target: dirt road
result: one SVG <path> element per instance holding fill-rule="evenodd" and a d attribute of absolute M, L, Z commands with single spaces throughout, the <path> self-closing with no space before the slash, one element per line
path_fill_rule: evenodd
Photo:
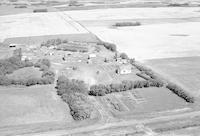
<path fill-rule="evenodd" d="M 121 127 L 138 125 L 139 124 L 153 123 L 157 122 L 158 123 L 164 121 L 171 121 L 176 119 L 180 119 L 189 118 L 195 117 L 200 115 L 200 111 L 193 111 L 195 112 L 186 113 L 180 114 L 182 115 L 177 115 L 163 116 L 150 119 L 139 120 L 135 120 L 121 121 L 110 123 L 99 123 L 92 125 L 91 125 L 84 127 L 74 127 L 73 125 L 69 128 L 62 126 L 65 124 L 59 124 L 59 122 L 41 124 L 29 125 L 28 127 L 26 126 L 17 127 L 7 128 L 0 128 L 0 133 L 2 136 L 7 134 L 8 135 L 9 134 L 8 131 L 13 133 L 11 135 L 16 133 L 13 132 L 16 132 L 21 136 L 57 136 L 73 134 L 79 134 L 81 135 L 82 133 L 100 131 L 111 129 L 118 129 Z M 34 131 L 38 131 L 39 132 L 34 132 Z M 29 130 L 27 129 L 31 129 L 31 131 Z M 6 132 L 7 130 L 7 133 L 3 133 Z"/>

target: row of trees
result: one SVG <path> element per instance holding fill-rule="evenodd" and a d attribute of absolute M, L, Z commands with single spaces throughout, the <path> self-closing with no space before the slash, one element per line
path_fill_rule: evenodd
<path fill-rule="evenodd" d="M 46 74 L 44 77 L 44 74 L 41 78 L 37 78 L 21 79 L 20 80 L 12 79 L 9 78 L 5 75 L 0 75 L 0 85 L 6 86 L 13 85 L 19 85 L 30 86 L 38 84 L 41 85 L 52 84 L 54 82 L 54 78 L 55 76 L 53 72 L 51 71 L 47 71 L 44 73 L 48 73 L 50 74 Z"/>
<path fill-rule="evenodd" d="M 133 81 L 124 80 L 126 81 L 122 81 L 122 83 L 115 84 L 101 85 L 103 84 L 98 85 L 94 85 L 90 87 L 89 95 L 98 96 L 105 96 L 103 95 L 111 93 L 116 92 L 120 92 L 134 89 L 139 88 L 156 87 L 162 87 L 163 85 L 163 83 L 162 82 L 158 82 L 155 80 Z"/>
<path fill-rule="evenodd" d="M 63 100 L 69 105 L 70 111 L 71 114 L 74 120 L 83 120 L 91 117 L 94 108 L 93 107 L 89 100 L 88 101 L 87 92 L 88 90 L 86 84 L 82 81 L 73 79 L 71 80 L 64 76 L 59 76 L 57 82 L 57 87 L 56 85 L 58 95 L 60 95 Z"/>
<path fill-rule="evenodd" d="M 116 52 L 117 50 L 117 48 L 115 44 L 102 41 L 101 41 L 96 44 L 98 45 L 102 45 L 107 49 L 113 52 Z"/>
<path fill-rule="evenodd" d="M 175 84 L 170 82 L 169 81 L 166 87 L 174 93 L 185 100 L 185 101 L 190 103 L 194 103 L 194 101 L 195 101 L 193 96 L 189 96 L 191 95 L 187 93 L 187 91 Z"/>
<path fill-rule="evenodd" d="M 114 24 L 113 26 L 119 27 L 128 26 L 140 26 L 141 24 L 141 23 L 137 21 L 135 22 L 119 22 Z"/>
<path fill-rule="evenodd" d="M 64 40 L 57 38 L 58 39 L 53 39 L 47 40 L 47 41 L 42 43 L 41 46 L 41 47 L 45 46 L 46 47 L 57 46 L 63 43 L 68 43 L 68 40 L 64 39 L 66 40 Z"/>
<path fill-rule="evenodd" d="M 133 65 L 145 74 L 149 76 L 152 79 L 156 80 L 157 82 L 161 82 L 165 83 L 167 88 L 177 95 L 183 99 L 187 102 L 192 103 L 194 103 L 195 100 L 193 96 L 192 96 L 185 90 L 179 86 L 164 79 L 160 79 L 162 78 L 157 74 L 155 73 L 150 69 L 138 63 L 134 63 L 136 62 L 132 63 Z M 144 76 L 142 75 L 140 74 L 140 76 Z"/>

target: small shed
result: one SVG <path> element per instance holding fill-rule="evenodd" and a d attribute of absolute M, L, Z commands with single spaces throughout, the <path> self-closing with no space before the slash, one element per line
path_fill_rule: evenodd
<path fill-rule="evenodd" d="M 116 74 L 130 74 L 132 71 L 132 66 L 130 65 L 122 65 L 118 67 L 116 72 L 118 73 Z"/>
<path fill-rule="evenodd" d="M 96 56 L 96 54 L 89 54 L 88 56 L 89 60 L 91 58 L 95 58 Z"/>
<path fill-rule="evenodd" d="M 18 44 L 12 44 L 14 43 L 10 44 L 9 45 L 10 48 L 14 48 L 17 47 Z"/>

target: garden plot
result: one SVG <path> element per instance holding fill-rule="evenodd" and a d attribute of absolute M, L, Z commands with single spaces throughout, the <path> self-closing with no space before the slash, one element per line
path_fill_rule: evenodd
<path fill-rule="evenodd" d="M 187 90 L 192 94 L 195 96 L 200 96 L 200 83 L 199 85 L 200 79 L 200 75 L 199 71 L 200 67 L 200 57 L 184 57 L 182 58 L 175 58 L 161 59 L 157 59 L 145 61 L 145 64 L 152 68 L 154 70 L 167 78 L 168 80 L 176 82 L 178 84 Z"/>
<path fill-rule="evenodd" d="M 20 37 L 27 37 L 36 36 L 51 35 L 70 34 L 83 34 L 88 32 L 77 23 L 75 22 L 66 15 L 60 12 L 51 12 L 49 13 L 30 13 L 15 15 L 0 16 L 0 31 L 3 33 L 0 33 L 0 41 L 2 41 L 7 38 Z"/>
<path fill-rule="evenodd" d="M 186 109 L 184 108 L 190 109 L 188 104 L 182 99 L 176 95 L 174 94 L 169 90 L 165 88 L 160 88 L 152 87 L 150 88 L 144 88 L 131 90 L 129 91 L 116 93 L 108 94 L 105 96 L 99 97 L 99 98 L 104 105 L 106 110 L 111 112 L 114 116 L 116 116 L 120 118 L 126 118 L 129 116 L 145 115 L 150 114 L 163 113 L 167 112 L 168 113 L 175 111 L 181 111 L 181 109 Z"/>
<path fill-rule="evenodd" d="M 73 120 L 69 112 L 69 109 L 67 105 L 57 96 L 56 91 L 52 85 L 45 85 L 43 86 L 37 86 L 22 88 L 14 88 L 10 87 L 10 88 L 1 87 L 0 90 L 0 127 L 7 126 L 29 124 L 35 123 L 50 122 L 58 121 L 59 122 L 72 122 Z"/>
<path fill-rule="evenodd" d="M 132 112 L 139 113 L 149 113 L 161 111 L 173 110 L 179 108 L 183 108 L 188 105 L 187 104 L 185 101 L 173 93 L 169 90 L 165 88 L 157 88 L 153 87 L 151 88 L 147 88 L 137 89 L 130 91 L 133 97 L 136 101 L 136 105 L 134 110 L 132 110 Z"/>

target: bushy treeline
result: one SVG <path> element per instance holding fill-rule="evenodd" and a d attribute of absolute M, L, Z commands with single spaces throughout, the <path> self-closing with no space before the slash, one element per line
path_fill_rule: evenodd
<path fill-rule="evenodd" d="M 138 69 L 144 73 L 152 78 L 153 79 L 162 81 L 160 80 L 162 80 L 160 76 L 151 70 L 151 69 L 144 66 L 136 62 L 132 63 L 132 65 L 133 65 Z"/>
<path fill-rule="evenodd" d="M 55 75 L 53 71 L 49 70 L 50 66 L 51 65 L 49 60 L 47 59 L 41 59 L 37 62 L 34 64 L 31 62 L 27 60 L 23 61 L 22 62 L 20 57 L 13 56 L 7 59 L 1 60 L 0 61 L 0 85 L 6 86 L 11 85 L 19 85 L 30 86 L 38 84 L 42 85 L 47 84 L 51 84 L 53 83 L 55 79 Z M 19 68 L 30 67 L 32 66 L 39 67 L 41 71 L 43 71 L 41 78 L 37 78 L 21 79 L 17 80 L 15 79 L 11 79 L 6 76 L 6 74 L 10 74 L 16 70 L 21 69 Z"/>
<path fill-rule="evenodd" d="M 47 41 L 42 43 L 41 46 L 42 47 L 43 46 L 48 47 L 55 46 L 59 45 L 63 43 L 68 43 L 68 41 L 66 39 L 64 40 L 57 38 L 58 39 L 53 39 L 47 40 Z"/>
<path fill-rule="evenodd" d="M 122 59 L 129 59 L 128 55 L 125 53 L 121 53 L 120 56 Z"/>
<path fill-rule="evenodd" d="M 37 78 L 21 79 L 20 80 L 12 79 L 9 78 L 5 75 L 0 75 L 0 85 L 6 86 L 13 85 L 19 85 L 30 86 L 39 84 L 40 85 L 52 84 L 54 81 L 55 76 L 54 72 L 50 71 L 45 71 L 42 75 L 42 77 L 41 78 Z"/>
<path fill-rule="evenodd" d="M 48 59 L 44 58 L 45 59 L 39 59 L 34 65 L 34 67 L 36 67 L 40 68 L 41 71 L 45 71 L 49 69 L 51 65 L 50 61 Z"/>
<path fill-rule="evenodd" d="M 71 114 L 74 120 L 83 120 L 91 117 L 93 111 L 93 107 L 91 103 L 89 101 L 86 95 L 87 89 L 87 88 L 84 82 L 79 80 L 75 80 L 73 79 L 71 80 L 64 76 L 59 76 L 57 82 L 57 87 L 56 85 L 58 95 L 60 95 L 63 100 L 69 105 L 70 111 Z"/>
<path fill-rule="evenodd" d="M 162 87 L 163 85 L 163 83 L 152 79 L 153 80 L 146 80 L 142 81 L 144 80 L 138 81 L 127 81 L 129 80 L 122 81 L 122 83 L 115 84 L 101 85 L 103 84 L 98 85 L 94 85 L 90 87 L 89 95 L 98 96 L 104 96 L 105 94 L 109 94 L 115 92 L 120 92 L 134 89 L 139 88 L 157 87 Z"/>
<path fill-rule="evenodd" d="M 36 13 L 44 12 L 48 12 L 49 11 L 45 8 L 43 9 L 34 9 L 33 12 Z"/>
<path fill-rule="evenodd" d="M 117 50 L 117 48 L 115 44 L 102 41 L 101 41 L 96 44 L 98 45 L 102 45 L 107 49 L 113 52 L 116 52 Z"/>
<path fill-rule="evenodd" d="M 129 26 L 140 26 L 141 24 L 142 23 L 135 21 L 137 22 L 118 22 L 113 25 L 114 26 L 118 27 Z"/>
<path fill-rule="evenodd" d="M 195 103 L 193 102 L 195 101 L 193 96 L 192 96 L 179 86 L 164 79 L 162 78 L 161 80 L 161 77 L 155 73 L 150 69 L 137 63 L 133 63 L 133 65 L 141 71 L 143 72 L 150 77 L 158 82 L 162 82 L 162 83 L 166 84 L 166 88 L 167 88 L 177 95 L 183 99 L 187 102 L 191 103 Z"/>
<path fill-rule="evenodd" d="M 57 91 L 58 95 L 68 94 L 75 93 L 79 93 L 86 94 L 87 90 L 87 88 L 84 82 L 82 81 L 73 79 L 71 80 L 64 76 L 60 76 L 59 78 L 58 76 L 57 84 L 56 88 L 58 89 Z"/>
<path fill-rule="evenodd" d="M 189 96 L 191 95 L 187 93 L 184 89 L 173 83 L 169 82 L 168 83 L 166 87 L 174 93 L 185 100 L 185 101 L 190 103 L 194 103 L 194 97 L 193 96 Z"/>
<path fill-rule="evenodd" d="M 33 63 L 27 60 L 23 61 L 21 59 L 22 55 L 21 53 L 21 49 L 16 49 L 18 50 L 14 50 L 13 55 L 13 56 L 9 58 L 3 59 L 0 60 L 0 75 L 4 75 L 14 73 L 12 72 L 21 68 L 33 66 Z"/>
<path fill-rule="evenodd" d="M 64 44 L 59 46 L 55 49 L 60 50 L 66 51 L 77 52 L 84 52 L 82 53 L 87 52 L 88 52 L 88 48 L 86 47 L 81 46 L 77 45 L 73 44 L 75 45 L 66 45 Z"/>

